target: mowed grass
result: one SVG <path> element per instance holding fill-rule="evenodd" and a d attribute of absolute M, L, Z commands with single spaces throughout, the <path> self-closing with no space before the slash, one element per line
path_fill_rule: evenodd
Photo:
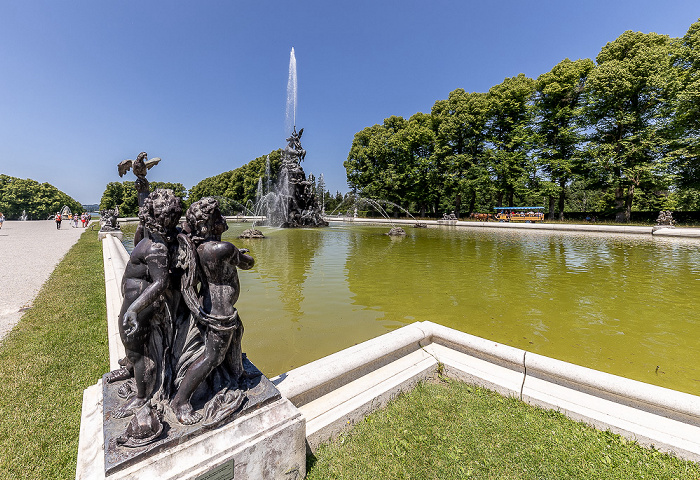
<path fill-rule="evenodd" d="M 86 231 L 68 253 L 44 285 L 33 304 L 10 334 L 0 344 L 0 479 L 75 479 L 75 474 L 83 390 L 92 385 L 108 370 L 108 350 L 106 324 L 105 290 L 102 251 L 96 231 Z"/>
<path fill-rule="evenodd" d="M 386 408 L 374 413 L 334 441 L 321 447 L 307 462 L 307 480 L 334 479 L 632 479 L 700 479 L 700 466 L 641 446 L 609 432 L 598 431 L 582 423 L 572 421 L 560 413 L 531 406 L 513 398 L 505 398 L 493 392 L 459 382 L 442 381 L 434 383 L 422 383 L 409 393 L 401 395 Z"/>

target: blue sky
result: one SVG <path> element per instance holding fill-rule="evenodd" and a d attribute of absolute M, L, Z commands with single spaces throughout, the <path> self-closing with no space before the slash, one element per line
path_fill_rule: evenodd
<path fill-rule="evenodd" d="M 594 58 L 605 44 L 629 29 L 681 37 L 700 16 L 698 0 L 518 1 L 375 0 L 297 1 L 190 1 L 0 0 L 0 173 L 52 183 L 82 203 L 98 203 L 106 183 L 119 180 L 116 164 L 143 151 L 163 161 L 149 172 L 149 180 L 181 182 L 189 188 L 204 178 L 236 168 L 285 144 L 285 116 L 289 54 L 295 47 L 298 77 L 297 128 L 304 128 L 305 172 L 323 173 L 329 190 L 347 191 L 344 164 L 355 133 L 392 115 L 408 117 L 417 112 L 429 112 L 435 101 L 446 98 L 451 90 L 483 91 L 520 72 L 536 79 L 563 59 Z"/>

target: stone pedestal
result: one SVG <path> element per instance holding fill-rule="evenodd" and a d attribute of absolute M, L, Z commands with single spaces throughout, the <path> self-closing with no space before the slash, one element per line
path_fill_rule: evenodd
<path fill-rule="evenodd" d="M 106 476 L 105 465 L 103 425 L 103 387 L 101 382 L 85 390 L 83 404 L 76 475 L 76 480 L 174 479 L 193 480 L 293 479 L 300 480 L 305 477 L 306 453 L 305 420 L 301 413 L 285 398 L 281 398 L 258 409 L 246 413 L 230 423 L 202 433 L 181 443 L 173 445 L 134 464 Z"/>
<path fill-rule="evenodd" d="M 120 240 L 122 240 L 123 234 L 121 230 L 99 230 L 98 233 L 98 239 L 100 240 L 104 239 L 107 235 L 111 235 L 115 237 Z"/>

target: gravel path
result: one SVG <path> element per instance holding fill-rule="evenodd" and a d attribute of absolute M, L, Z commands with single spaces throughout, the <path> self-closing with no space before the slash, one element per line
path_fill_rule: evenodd
<path fill-rule="evenodd" d="M 69 221 L 63 221 L 61 229 L 57 229 L 54 220 L 46 221 L 5 221 L 0 232 L 0 341 L 17 324 L 26 308 L 31 306 L 34 299 L 42 286 L 57 265 L 86 229 L 71 227 Z"/>

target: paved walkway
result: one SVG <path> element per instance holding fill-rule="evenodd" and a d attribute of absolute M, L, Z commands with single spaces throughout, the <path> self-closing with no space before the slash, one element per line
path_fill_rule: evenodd
<path fill-rule="evenodd" d="M 41 287 L 68 251 L 76 242 L 85 229 L 71 227 L 68 221 L 63 221 L 61 229 L 57 231 L 55 221 L 5 221 L 0 233 L 0 341 L 19 321 L 25 308 L 30 307 Z"/>

